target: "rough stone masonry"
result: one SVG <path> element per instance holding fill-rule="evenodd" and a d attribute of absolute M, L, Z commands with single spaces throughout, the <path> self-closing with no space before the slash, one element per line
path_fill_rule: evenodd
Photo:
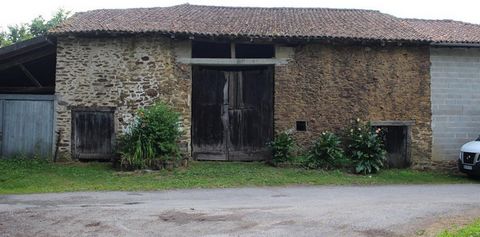
<path fill-rule="evenodd" d="M 176 64 L 173 56 L 174 42 L 168 38 L 151 36 L 152 37 L 131 37 L 88 38 L 64 37 L 58 37 L 57 56 L 56 89 L 57 102 L 56 113 L 56 129 L 61 132 L 59 151 L 64 156 L 70 157 L 71 147 L 71 107 L 115 107 L 115 126 L 117 134 L 121 134 L 132 120 L 135 112 L 138 108 L 147 106 L 160 99 L 174 107 L 182 116 L 181 120 L 184 133 L 182 140 L 182 147 L 188 149 L 190 140 L 190 101 L 191 79 L 189 66 Z"/>
<path fill-rule="evenodd" d="M 296 133 L 297 139 L 307 146 L 324 131 L 332 131 L 339 132 L 347 127 L 352 119 L 360 118 L 365 121 L 414 121 L 411 134 L 411 157 L 413 165 L 419 168 L 430 166 L 432 133 L 431 128 L 429 57 L 429 46 L 363 46 L 320 44 L 308 44 L 296 47 L 293 59 L 286 66 L 276 66 L 275 71 L 275 127 L 277 132 L 288 129 L 293 127 L 296 120 L 305 120 L 308 124 L 308 131 Z"/>
<path fill-rule="evenodd" d="M 275 66 L 274 119 L 275 132 L 280 132 L 294 127 L 295 121 L 302 120 L 308 122 L 308 130 L 304 132 L 297 132 L 296 137 L 302 145 L 307 146 L 323 131 L 339 131 L 349 125 L 350 120 L 357 118 L 374 121 L 394 120 L 403 121 L 414 121 L 411 134 L 411 152 L 414 165 L 429 166 L 431 154 L 431 126 L 429 58 L 429 46 L 375 46 L 336 44 L 302 44 L 293 48 L 293 53 L 287 64 Z M 115 107 L 115 120 L 116 130 L 119 135 L 131 120 L 136 109 L 150 104 L 159 99 L 168 103 L 181 113 L 184 133 L 182 143 L 185 151 L 190 152 L 190 121 L 191 65 L 176 63 L 174 49 L 178 42 L 167 37 L 138 35 L 118 37 L 58 37 L 56 88 L 57 101 L 57 130 L 63 131 L 59 150 L 66 156 L 70 155 L 71 133 L 71 115 L 70 108 L 77 106 L 96 107 Z"/>

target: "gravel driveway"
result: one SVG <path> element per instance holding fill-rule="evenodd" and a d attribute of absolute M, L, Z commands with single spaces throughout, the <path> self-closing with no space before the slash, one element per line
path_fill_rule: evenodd
<path fill-rule="evenodd" d="M 404 236 L 427 235 L 432 228 L 442 228 L 453 221 L 468 220 L 480 216 L 480 185 L 468 185 L 350 186 L 290 187 L 262 188 L 214 189 L 180 190 L 153 192 L 99 192 L 0 196 L 0 236 L 180 236 L 353 236 Z"/>

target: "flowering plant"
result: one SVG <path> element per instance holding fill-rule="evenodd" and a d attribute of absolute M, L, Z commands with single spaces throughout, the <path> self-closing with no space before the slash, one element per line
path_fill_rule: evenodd
<path fill-rule="evenodd" d="M 373 130 L 371 124 L 362 122 L 359 118 L 352 123 L 352 124 L 347 134 L 348 146 L 348 154 L 352 161 L 355 168 L 355 172 L 366 174 L 378 172 L 384 165 L 386 157 L 386 151 L 379 135 L 382 129 Z"/>

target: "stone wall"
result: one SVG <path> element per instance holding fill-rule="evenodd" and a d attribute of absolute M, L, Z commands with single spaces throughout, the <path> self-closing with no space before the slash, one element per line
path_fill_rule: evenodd
<path fill-rule="evenodd" d="M 359 118 L 363 120 L 376 121 L 394 120 L 399 121 L 414 121 L 411 134 L 411 156 L 415 165 L 428 164 L 431 157 L 431 126 L 429 58 L 429 48 L 425 46 L 390 46 L 380 47 L 311 44 L 296 47 L 293 58 L 286 66 L 275 66 L 275 128 L 276 132 L 294 128 L 296 120 L 307 120 L 308 132 L 295 132 L 296 137 L 303 145 L 308 146 L 323 131 L 339 131 L 349 125 L 352 119 Z"/>
<path fill-rule="evenodd" d="M 132 119 L 134 113 L 137 109 L 151 104 L 159 99 L 173 106 L 182 116 L 184 135 L 182 139 L 182 146 L 188 153 L 190 138 L 190 98 L 191 84 L 190 67 L 186 65 L 176 65 L 174 57 L 174 47 L 176 42 L 164 37 L 144 36 L 142 37 L 87 38 L 62 37 L 58 38 L 57 45 L 56 94 L 57 98 L 56 113 L 56 130 L 61 132 L 61 137 L 59 150 L 63 156 L 69 156 L 71 151 L 71 107 L 79 106 L 84 107 L 115 107 L 115 125 L 117 134 L 121 134 Z"/>
<path fill-rule="evenodd" d="M 412 159 L 416 165 L 429 165 L 431 154 L 431 134 L 430 73 L 429 48 L 425 46 L 358 46 L 310 44 L 295 47 L 293 53 L 287 53 L 291 58 L 287 64 L 275 66 L 275 91 L 274 124 L 276 132 L 294 128 L 296 120 L 307 121 L 308 131 L 294 133 L 301 144 L 307 146 L 323 131 L 339 131 L 349 125 L 350 120 L 357 118 L 373 121 L 414 121 L 411 132 L 411 149 Z M 188 153 L 190 146 L 190 119 L 191 65 L 175 63 L 175 47 L 189 47 L 168 38 L 152 36 L 135 36 L 137 37 L 86 38 L 62 37 L 58 39 L 56 92 L 57 98 L 57 130 L 62 131 L 60 151 L 68 155 L 70 151 L 70 137 L 71 117 L 70 106 L 101 107 L 115 107 L 116 130 L 119 135 L 131 120 L 136 109 L 150 104 L 159 99 L 166 101 L 181 113 L 185 133 L 182 139 L 183 146 Z"/>
<path fill-rule="evenodd" d="M 438 161 L 445 160 L 454 160 L 458 159 L 460 147 L 465 143 L 476 139 L 480 133 L 480 49 L 472 48 L 431 48 L 432 114 L 433 146 L 433 159 Z"/>

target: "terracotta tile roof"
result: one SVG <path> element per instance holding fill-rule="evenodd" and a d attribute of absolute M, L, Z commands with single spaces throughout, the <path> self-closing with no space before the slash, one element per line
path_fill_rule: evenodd
<path fill-rule="evenodd" d="M 417 31 L 422 33 L 432 41 L 438 43 L 480 43 L 480 25 L 451 20 L 434 20 L 412 19 L 403 19 L 406 23 Z"/>
<path fill-rule="evenodd" d="M 453 40 L 464 42 L 458 39 L 476 39 L 475 43 L 480 41 L 478 35 L 480 26 L 472 25 L 463 25 L 467 28 L 472 27 L 476 29 L 476 35 L 470 34 L 468 29 L 463 30 L 459 36 L 456 31 L 444 30 L 445 36 L 434 34 L 442 31 L 429 29 L 430 21 L 425 21 L 399 18 L 373 10 L 310 8 L 273 8 L 204 6 L 184 4 L 170 7 L 123 9 L 102 9 L 78 13 L 56 28 L 49 32 L 54 35 L 67 34 L 100 33 L 147 33 L 182 34 L 197 36 L 245 37 L 256 38 L 294 38 L 298 39 L 311 38 L 320 38 L 364 40 L 407 41 L 421 41 L 428 42 L 432 39 Z M 443 28 L 442 24 L 432 24 L 438 28 Z"/>

